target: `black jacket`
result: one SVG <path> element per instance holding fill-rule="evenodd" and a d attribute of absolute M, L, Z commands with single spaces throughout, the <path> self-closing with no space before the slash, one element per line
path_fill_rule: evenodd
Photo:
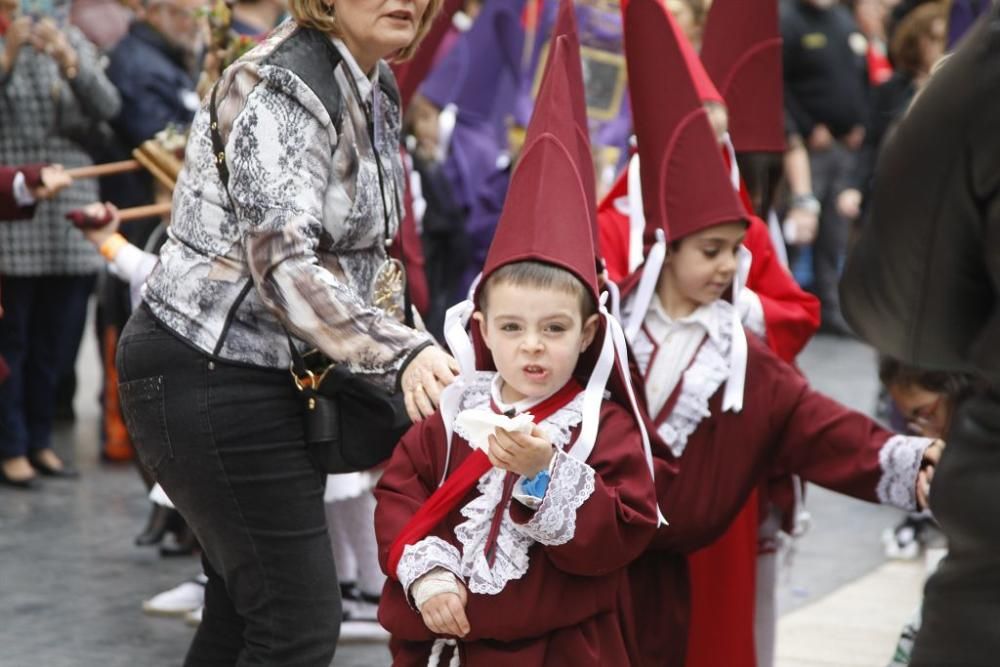
<path fill-rule="evenodd" d="M 807 138 L 816 124 L 826 124 L 836 138 L 843 136 L 855 126 L 865 124 L 868 114 L 868 84 L 866 44 L 848 8 L 838 5 L 825 9 L 816 8 L 804 0 L 783 0 L 780 9 L 780 26 L 783 43 L 784 92 L 786 116 L 792 122 L 789 131 Z"/>
<path fill-rule="evenodd" d="M 924 89 L 881 152 L 872 199 L 871 220 L 848 261 L 841 284 L 842 310 L 855 330 L 881 350 L 897 358 L 926 367 L 949 370 L 982 371 L 994 381 L 1000 381 L 1000 235 L 1000 94 L 1000 17 L 994 7 L 990 21 L 981 23 Z"/>

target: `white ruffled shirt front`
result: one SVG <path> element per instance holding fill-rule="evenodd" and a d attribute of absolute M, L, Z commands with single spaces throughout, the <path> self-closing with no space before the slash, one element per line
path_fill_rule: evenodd
<path fill-rule="evenodd" d="M 653 298 L 643 323 L 651 340 L 657 347 L 657 352 L 651 360 L 647 374 L 646 391 L 647 403 L 651 415 L 658 415 L 680 380 L 706 335 L 718 343 L 722 324 L 718 316 L 719 311 L 710 304 L 701 306 L 688 316 L 678 319 L 671 318 L 664 310 L 658 298 Z"/>

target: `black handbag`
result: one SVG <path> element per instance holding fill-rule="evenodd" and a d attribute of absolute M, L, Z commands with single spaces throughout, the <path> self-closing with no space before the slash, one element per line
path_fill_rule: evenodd
<path fill-rule="evenodd" d="M 291 358 L 291 375 L 303 401 L 304 415 L 304 438 L 310 456 L 319 468 L 330 474 L 364 471 L 387 460 L 398 442 L 412 424 L 406 410 L 402 391 L 390 392 L 334 362 L 317 349 L 301 354 L 286 329 Z M 209 109 L 213 147 L 220 178 L 228 194 L 228 169 L 225 162 L 224 145 L 218 126 L 216 99 L 218 83 L 212 89 Z M 407 325 L 413 327 L 412 309 L 404 281 L 404 317 Z M 375 148 L 380 189 L 385 189 L 381 162 Z M 388 211 L 384 209 L 386 241 L 390 240 Z M 374 149 L 374 130 L 369 118 L 369 133 Z"/>
<path fill-rule="evenodd" d="M 316 349 L 302 356 L 288 337 L 293 356 L 292 376 L 304 402 L 304 436 L 311 458 L 322 469 L 331 474 L 367 470 L 389 459 L 395 446 L 411 425 L 401 392 L 391 393 L 349 371 L 342 365 L 333 363 Z"/>

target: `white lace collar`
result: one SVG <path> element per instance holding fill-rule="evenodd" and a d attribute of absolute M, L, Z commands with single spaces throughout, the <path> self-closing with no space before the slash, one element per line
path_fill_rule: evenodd
<path fill-rule="evenodd" d="M 582 423 L 583 413 L 584 393 L 582 389 L 568 404 L 537 425 L 544 431 L 552 444 L 559 449 L 566 449 L 570 442 L 573 429 Z M 492 410 L 490 400 L 497 401 L 497 397 L 492 394 L 498 383 L 499 374 L 494 372 L 477 372 L 472 381 L 466 385 L 458 402 L 458 412 L 468 409 L 481 409 Z M 540 403 L 544 399 L 519 402 L 513 406 L 522 411 Z M 464 439 L 469 440 L 457 426 L 455 433 Z M 502 409 L 502 404 L 497 405 Z"/>
<path fill-rule="evenodd" d="M 479 594 L 498 594 L 509 581 L 520 579 L 527 572 L 530 560 L 529 549 L 537 541 L 512 521 L 506 506 L 501 508 L 505 471 L 494 468 L 480 479 L 477 487 L 480 494 L 461 509 L 461 514 L 467 519 L 455 528 L 455 536 L 462 545 L 461 567 L 470 591 Z M 574 428 L 581 424 L 584 393 L 582 390 L 571 402 L 538 425 L 558 450 L 565 451 L 569 446 Z M 459 401 L 459 409 L 489 409 L 495 373 L 479 372 L 465 388 Z M 484 551 L 495 513 L 503 512 L 494 549 L 493 564 L 489 562 Z M 592 485 L 584 495 L 566 501 L 576 509 L 593 490 Z M 591 470 L 586 464 L 573 461 L 572 465 Z M 465 438 L 460 428 L 456 427 L 455 434 Z M 559 499 L 549 499 L 553 503 Z"/>
<path fill-rule="evenodd" d="M 529 411 L 533 407 L 546 400 L 553 394 L 550 394 L 541 398 L 528 398 L 512 403 L 507 403 L 502 400 L 502 390 L 505 381 L 499 373 L 495 373 L 490 386 L 491 398 L 500 412 L 506 414 L 512 410 L 518 413 Z"/>
<path fill-rule="evenodd" d="M 644 319 L 644 324 L 652 329 L 654 334 L 658 336 L 660 332 L 666 332 L 682 326 L 696 326 L 702 328 L 717 344 L 721 344 L 722 329 L 729 323 L 723 318 L 728 316 L 728 312 L 722 313 L 715 305 L 719 300 L 700 306 L 687 316 L 676 319 L 667 314 L 658 298 L 654 296 Z"/>

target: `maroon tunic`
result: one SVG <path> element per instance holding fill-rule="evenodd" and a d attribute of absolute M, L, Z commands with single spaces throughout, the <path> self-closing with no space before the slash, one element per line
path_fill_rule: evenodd
<path fill-rule="evenodd" d="M 432 535 L 406 550 L 398 568 L 400 582 L 390 577 L 382 596 L 378 619 L 392 633 L 393 665 L 426 665 L 436 636 L 427 629 L 403 588 L 437 564 L 458 574 L 470 591 L 466 612 L 472 631 L 458 643 L 463 667 L 628 665 L 619 604 L 626 579 L 626 566 L 646 548 L 656 526 L 655 494 L 633 416 L 616 403 L 604 401 L 596 445 L 585 465 L 567 454 L 559 454 L 543 504 L 534 512 L 515 500 L 498 501 L 503 472 L 493 469 Z M 383 569 L 393 540 L 424 500 L 429 497 L 446 471 L 446 434 L 440 412 L 410 430 L 395 451 L 377 488 L 376 530 Z M 565 413 L 581 408 L 578 400 L 542 424 L 559 423 L 562 435 L 551 438 L 564 452 L 570 447 L 579 430 L 579 419 Z M 494 548 L 495 560 L 484 572 L 482 554 L 497 503 L 505 513 Z M 472 451 L 466 440 L 454 434 L 448 472 L 453 471 Z M 416 547 L 430 541 L 439 558 L 414 556 Z M 452 648 L 447 648 L 439 664 L 446 665 Z"/>
<path fill-rule="evenodd" d="M 661 667 L 684 667 L 691 605 L 686 555 L 719 539 L 760 481 L 782 474 L 795 474 L 827 488 L 867 501 L 890 503 L 908 509 L 915 507 L 915 482 L 928 440 L 894 435 L 871 420 L 810 389 L 805 379 L 753 336 L 748 336 L 749 353 L 743 411 L 722 413 L 720 386 L 707 402 L 711 415 L 701 419 L 688 437 L 680 456 L 664 443 L 663 430 L 653 439 L 658 500 L 670 524 L 658 530 L 649 550 L 629 568 L 632 619 L 642 619 L 635 623 L 637 654 L 632 664 Z M 650 432 L 661 430 L 669 415 L 660 415 Z M 718 627 L 719 640 L 723 642 L 728 629 Z"/>

